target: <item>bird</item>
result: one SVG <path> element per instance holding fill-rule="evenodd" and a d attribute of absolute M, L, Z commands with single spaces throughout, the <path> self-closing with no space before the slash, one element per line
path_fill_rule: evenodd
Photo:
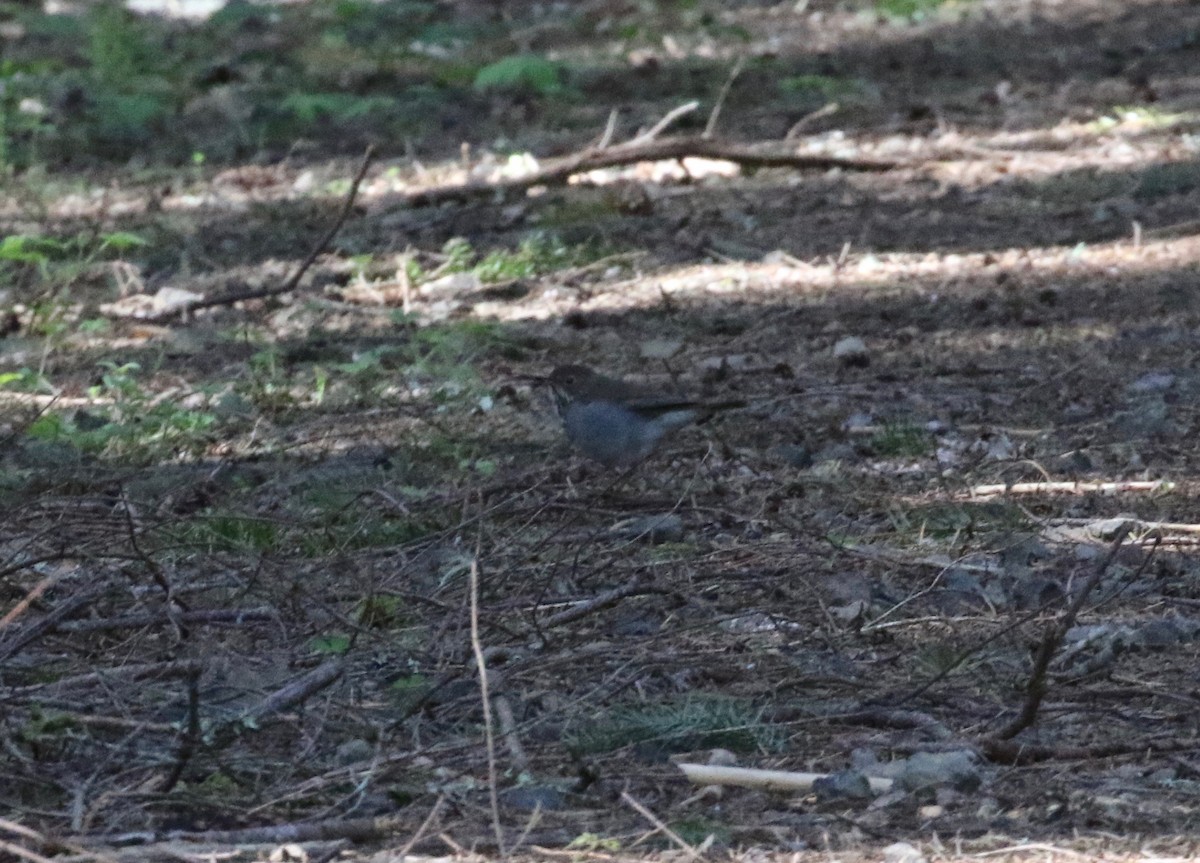
<path fill-rule="evenodd" d="M 606 376 L 583 365 L 571 364 L 557 366 L 544 380 L 551 386 L 567 437 L 581 453 L 607 468 L 632 466 L 646 459 L 657 447 L 664 437 L 691 423 L 705 419 L 720 410 L 745 406 L 742 401 L 703 402 L 675 394 L 656 394 L 623 380 Z"/>

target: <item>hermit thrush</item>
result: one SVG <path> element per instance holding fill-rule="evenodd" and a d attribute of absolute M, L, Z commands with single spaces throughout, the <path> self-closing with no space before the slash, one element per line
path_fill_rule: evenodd
<path fill-rule="evenodd" d="M 648 457 L 667 434 L 724 409 L 743 406 L 744 402 L 734 401 L 707 403 L 676 395 L 651 393 L 627 382 L 602 375 L 583 365 L 564 365 L 558 367 L 545 379 L 553 388 L 558 409 L 568 438 L 583 454 L 607 467 L 632 465 Z"/>

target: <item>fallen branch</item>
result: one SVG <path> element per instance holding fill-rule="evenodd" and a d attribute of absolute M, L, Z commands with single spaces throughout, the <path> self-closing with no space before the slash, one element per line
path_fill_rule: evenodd
<path fill-rule="evenodd" d="M 344 659 L 339 658 L 325 662 L 274 691 L 238 716 L 206 730 L 205 747 L 213 751 L 219 751 L 236 739 L 246 729 L 259 730 L 269 722 L 281 721 L 283 712 L 302 703 L 312 696 L 339 680 L 345 672 L 346 664 Z M 337 836 L 327 837 L 315 836 L 311 838 L 342 838 Z M 243 841 L 234 839 L 228 840 L 217 839 L 216 841 Z M 270 841 L 253 839 L 245 841 Z"/>
<path fill-rule="evenodd" d="M 259 704 L 247 711 L 241 721 L 258 723 L 304 701 L 340 678 L 344 672 L 346 663 L 341 659 L 334 659 L 320 665 L 263 699 Z"/>
<path fill-rule="evenodd" d="M 1027 687 L 1026 699 L 1018 716 L 992 736 L 995 741 L 1008 741 L 1033 724 L 1047 689 L 1046 679 L 1050 663 L 1066 635 L 1093 591 L 1115 559 L 1131 528 L 1126 524 L 1119 529 L 1111 544 L 1107 554 L 1080 588 L 1075 598 L 1056 623 L 1048 629 L 1038 649 Z"/>
<path fill-rule="evenodd" d="M 203 663 L 198 660 L 187 659 L 154 663 L 126 665 L 63 678 L 46 683 L 13 688 L 6 693 L 9 698 L 19 698 L 32 695 L 49 696 L 67 690 L 122 681 L 126 683 L 143 680 L 164 680 L 174 678 L 190 678 L 203 672 Z"/>
<path fill-rule="evenodd" d="M 1165 535 L 1174 534 L 1200 534 L 1200 523 L 1179 522 L 1147 521 L 1131 517 L 1120 517 L 1121 521 L 1126 523 L 1140 534 L 1154 532 Z M 1055 518 L 1046 520 L 1044 524 L 1048 528 L 1068 527 L 1093 528 L 1099 524 L 1114 521 L 1110 519 L 1086 518 Z"/>
<path fill-rule="evenodd" d="M 718 95 L 714 105 L 711 111 L 702 136 L 705 139 L 710 139 L 714 136 L 719 117 L 732 86 L 743 70 L 745 63 L 745 54 L 738 57 Z"/>
<path fill-rule="evenodd" d="M 1175 488 L 1175 484 L 1168 481 L 1087 482 L 1062 481 L 1060 482 L 1028 482 L 1009 484 L 1000 483 L 980 485 L 972 487 L 956 497 L 975 499 L 1014 494 L 1084 494 L 1088 493 L 1111 494 L 1130 492 L 1155 492 L 1170 491 Z"/>
<path fill-rule="evenodd" d="M 295 843 L 344 839 L 359 842 L 378 840 L 393 835 L 403 828 L 410 819 L 392 816 L 354 819 L 340 819 L 311 823 L 295 823 L 233 830 L 148 832 L 132 832 L 117 834 L 95 834 L 70 837 L 70 841 L 85 846 L 92 844 L 113 847 L 120 847 L 153 843 L 193 843 L 199 845 L 238 845 L 250 843 Z"/>
<path fill-rule="evenodd" d="M 500 857 L 506 857 L 504 837 L 499 812 L 498 781 L 496 763 L 494 726 L 492 718 L 490 690 L 485 653 L 479 633 L 479 567 L 477 557 L 472 559 L 469 572 L 470 608 L 470 641 L 477 667 L 484 731 L 487 762 L 489 799 L 492 819 L 492 825 Z"/>
<path fill-rule="evenodd" d="M 221 296 L 205 298 L 182 306 L 161 314 L 142 319 L 151 322 L 162 322 L 198 309 L 230 305 L 242 301 L 266 298 L 291 292 L 296 288 L 304 274 L 332 241 L 343 225 L 351 212 L 361 183 L 374 157 L 374 146 L 368 146 L 359 168 L 352 181 L 341 211 L 334 222 L 293 274 L 283 283 L 277 286 L 232 292 Z"/>
<path fill-rule="evenodd" d="M 1055 760 L 1080 761 L 1084 762 L 1127 755 L 1143 756 L 1149 753 L 1167 753 L 1195 750 L 1196 741 L 1189 736 L 1181 739 L 1172 735 L 1159 739 L 1146 740 L 1135 737 L 1111 743 L 1087 746 L 1036 744 L 1011 740 L 1004 740 L 993 737 L 978 742 L 980 750 L 991 762 L 1016 766 L 1039 762 Z"/>
<path fill-rule="evenodd" d="M 638 146 L 646 144 L 657 138 L 660 133 L 681 117 L 699 108 L 699 101 L 692 100 L 671 110 L 646 131 L 620 146 Z"/>
<path fill-rule="evenodd" d="M 236 625 L 248 622 L 269 621 L 277 619 L 279 613 L 274 609 L 266 607 L 247 609 L 217 609 L 190 611 L 172 615 L 166 611 L 126 615 L 104 619 L 63 622 L 54 627 L 57 631 L 80 632 L 89 632 L 167 624 L 174 622 L 182 624 L 192 623 L 209 624 L 230 623 Z"/>
<path fill-rule="evenodd" d="M 27 625 L 21 630 L 0 641 L 0 662 L 7 660 L 28 645 L 63 625 L 67 618 L 89 607 L 107 592 L 109 586 L 104 586 L 83 592 L 60 603 L 43 617 Z M 0 623 L 1 631 L 27 607 L 27 601 L 31 602 L 39 596 L 47 584 L 46 580 L 38 584 Z"/>
<path fill-rule="evenodd" d="M 647 581 L 640 576 L 635 576 L 630 582 L 604 592 L 588 600 L 582 601 L 539 622 L 538 629 L 545 630 L 564 625 L 615 605 L 626 598 L 654 591 L 648 585 Z"/>
<path fill-rule="evenodd" d="M 156 790 L 160 795 L 170 793 L 182 777 L 184 771 L 200 747 L 202 740 L 202 730 L 200 716 L 199 670 L 187 679 L 188 704 L 187 719 L 179 743 L 174 764 L 167 775 Z"/>
<path fill-rule="evenodd" d="M 194 861 L 242 861 L 269 860 L 281 850 L 278 842 L 242 843 L 235 845 L 193 845 L 185 843 L 165 842 L 107 851 L 103 853 L 82 851 L 69 855 L 58 855 L 50 863 L 161 863 L 190 863 Z M 338 840 L 289 843 L 302 852 L 304 856 L 296 858 L 313 863 L 332 860 L 350 846 L 350 841 L 343 839 Z M 276 859 L 294 859 L 289 857 Z"/>
<path fill-rule="evenodd" d="M 775 791 L 810 791 L 817 780 L 827 778 L 828 774 L 746 768 L 688 763 L 676 763 L 677 767 L 682 771 L 688 780 L 698 785 L 724 785 Z M 885 793 L 891 790 L 894 780 L 881 777 L 867 777 L 871 790 L 876 793 Z"/>
<path fill-rule="evenodd" d="M 602 148 L 593 147 L 575 154 L 551 160 L 542 168 L 524 176 L 471 182 L 416 191 L 401 196 L 400 203 L 404 206 L 426 206 L 444 202 L 525 190 L 537 186 L 565 183 L 571 176 L 589 171 L 647 161 L 675 160 L 693 157 L 728 161 L 752 168 L 783 167 L 798 169 L 825 170 L 836 168 L 852 171 L 884 172 L 901 167 L 901 163 L 889 161 L 849 159 L 798 153 L 794 145 L 760 145 L 721 141 L 689 136 L 643 141 L 638 139 L 624 144 Z"/>

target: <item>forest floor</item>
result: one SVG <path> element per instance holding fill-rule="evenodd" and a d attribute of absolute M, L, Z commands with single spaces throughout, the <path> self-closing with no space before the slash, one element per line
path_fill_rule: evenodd
<path fill-rule="evenodd" d="M 603 859 L 720 856 L 890 860 L 1191 857 L 1200 813 L 1200 225 L 1200 4 L 1157 0 L 1040 0 L 887 6 L 817 1 L 779 4 L 580 4 L 546 11 L 510 3 L 500 24 L 464 3 L 453 20 L 495 51 L 521 57 L 495 88 L 430 50 L 384 61 L 361 47 L 409 15 L 441 28 L 430 3 L 235 8 L 204 37 L 196 24 L 156 22 L 143 44 L 176 39 L 194 90 L 163 123 L 157 91 L 115 87 L 147 60 L 109 18 L 92 18 L 83 61 L 63 63 L 55 92 L 8 108 L 0 265 L 0 839 L 71 859 L 165 859 L 204 853 L 314 860 L 352 854 Z M 570 451 L 540 376 L 563 362 L 747 406 L 681 432 L 627 476 L 605 471 Z M 535 188 L 423 203 L 415 193 L 591 148 L 615 113 L 615 145 L 695 99 L 660 137 L 700 135 L 718 102 L 716 140 L 791 147 L 802 155 L 886 163 L 886 169 L 757 167 L 713 160 L 641 162 Z M 12 94 L 76 31 L 5 11 Z M 832 775 L 796 790 L 689 785 L 679 761 Z M 271 89 L 275 69 L 330 76 L 305 99 Z M 338 222 L 368 144 L 376 146 L 347 218 Z M 270 294 L 176 314 L 174 302 Z M 84 60 L 101 70 L 71 91 L 64 82 Z M 141 138 L 127 113 L 143 109 L 158 134 Z M 278 290 L 319 249 L 294 290 Z"/>

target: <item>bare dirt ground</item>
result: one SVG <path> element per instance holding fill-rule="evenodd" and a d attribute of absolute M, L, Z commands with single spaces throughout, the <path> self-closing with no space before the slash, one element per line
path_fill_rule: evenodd
<path fill-rule="evenodd" d="M 143 859 L 240 846 L 243 860 L 294 839 L 313 860 L 339 853 L 575 857 L 819 854 L 870 860 L 895 841 L 929 857 L 1191 857 L 1200 813 L 1200 571 L 1194 498 L 1200 395 L 1200 5 L 1161 1 L 979 3 L 911 24 L 816 1 L 728 7 L 631 55 L 545 24 L 522 31 L 530 49 L 598 63 L 561 111 L 508 95 L 439 109 L 413 157 L 394 141 L 381 146 L 338 237 L 293 292 L 150 323 L 124 313 L 165 286 L 211 296 L 282 283 L 336 218 L 363 139 L 353 130 L 291 158 L 178 176 L 88 167 L 86 187 L 11 194 L 2 212 L 5 235 L 133 232 L 148 241 L 121 261 L 89 260 L 49 306 L 38 267 L 11 269 L 1 371 L 42 375 L 54 388 L 6 388 L 0 575 L 0 798 L 9 842 L 82 861 L 83 848 Z M 402 197 L 503 151 L 561 155 L 593 144 L 614 107 L 622 140 L 692 97 L 703 103 L 682 128 L 697 133 L 738 56 L 752 57 L 729 87 L 717 128 L 724 140 L 778 141 L 801 119 L 800 152 L 897 163 L 888 172 L 762 170 L 679 179 L 677 165 L 641 165 L 530 193 L 409 207 Z M 564 441 L 548 395 L 525 379 L 566 361 L 748 405 L 681 433 L 626 478 L 581 462 Z M 538 230 L 592 256 L 491 282 L 412 279 L 405 267 L 437 270 L 453 237 L 480 252 L 516 248 Z M 792 791 L 690 786 L 674 762 L 709 762 L 843 776 L 831 787 Z M 782 73 L 823 77 L 818 99 L 778 98 Z M 894 780 L 890 790 L 862 791 L 864 776 Z"/>

